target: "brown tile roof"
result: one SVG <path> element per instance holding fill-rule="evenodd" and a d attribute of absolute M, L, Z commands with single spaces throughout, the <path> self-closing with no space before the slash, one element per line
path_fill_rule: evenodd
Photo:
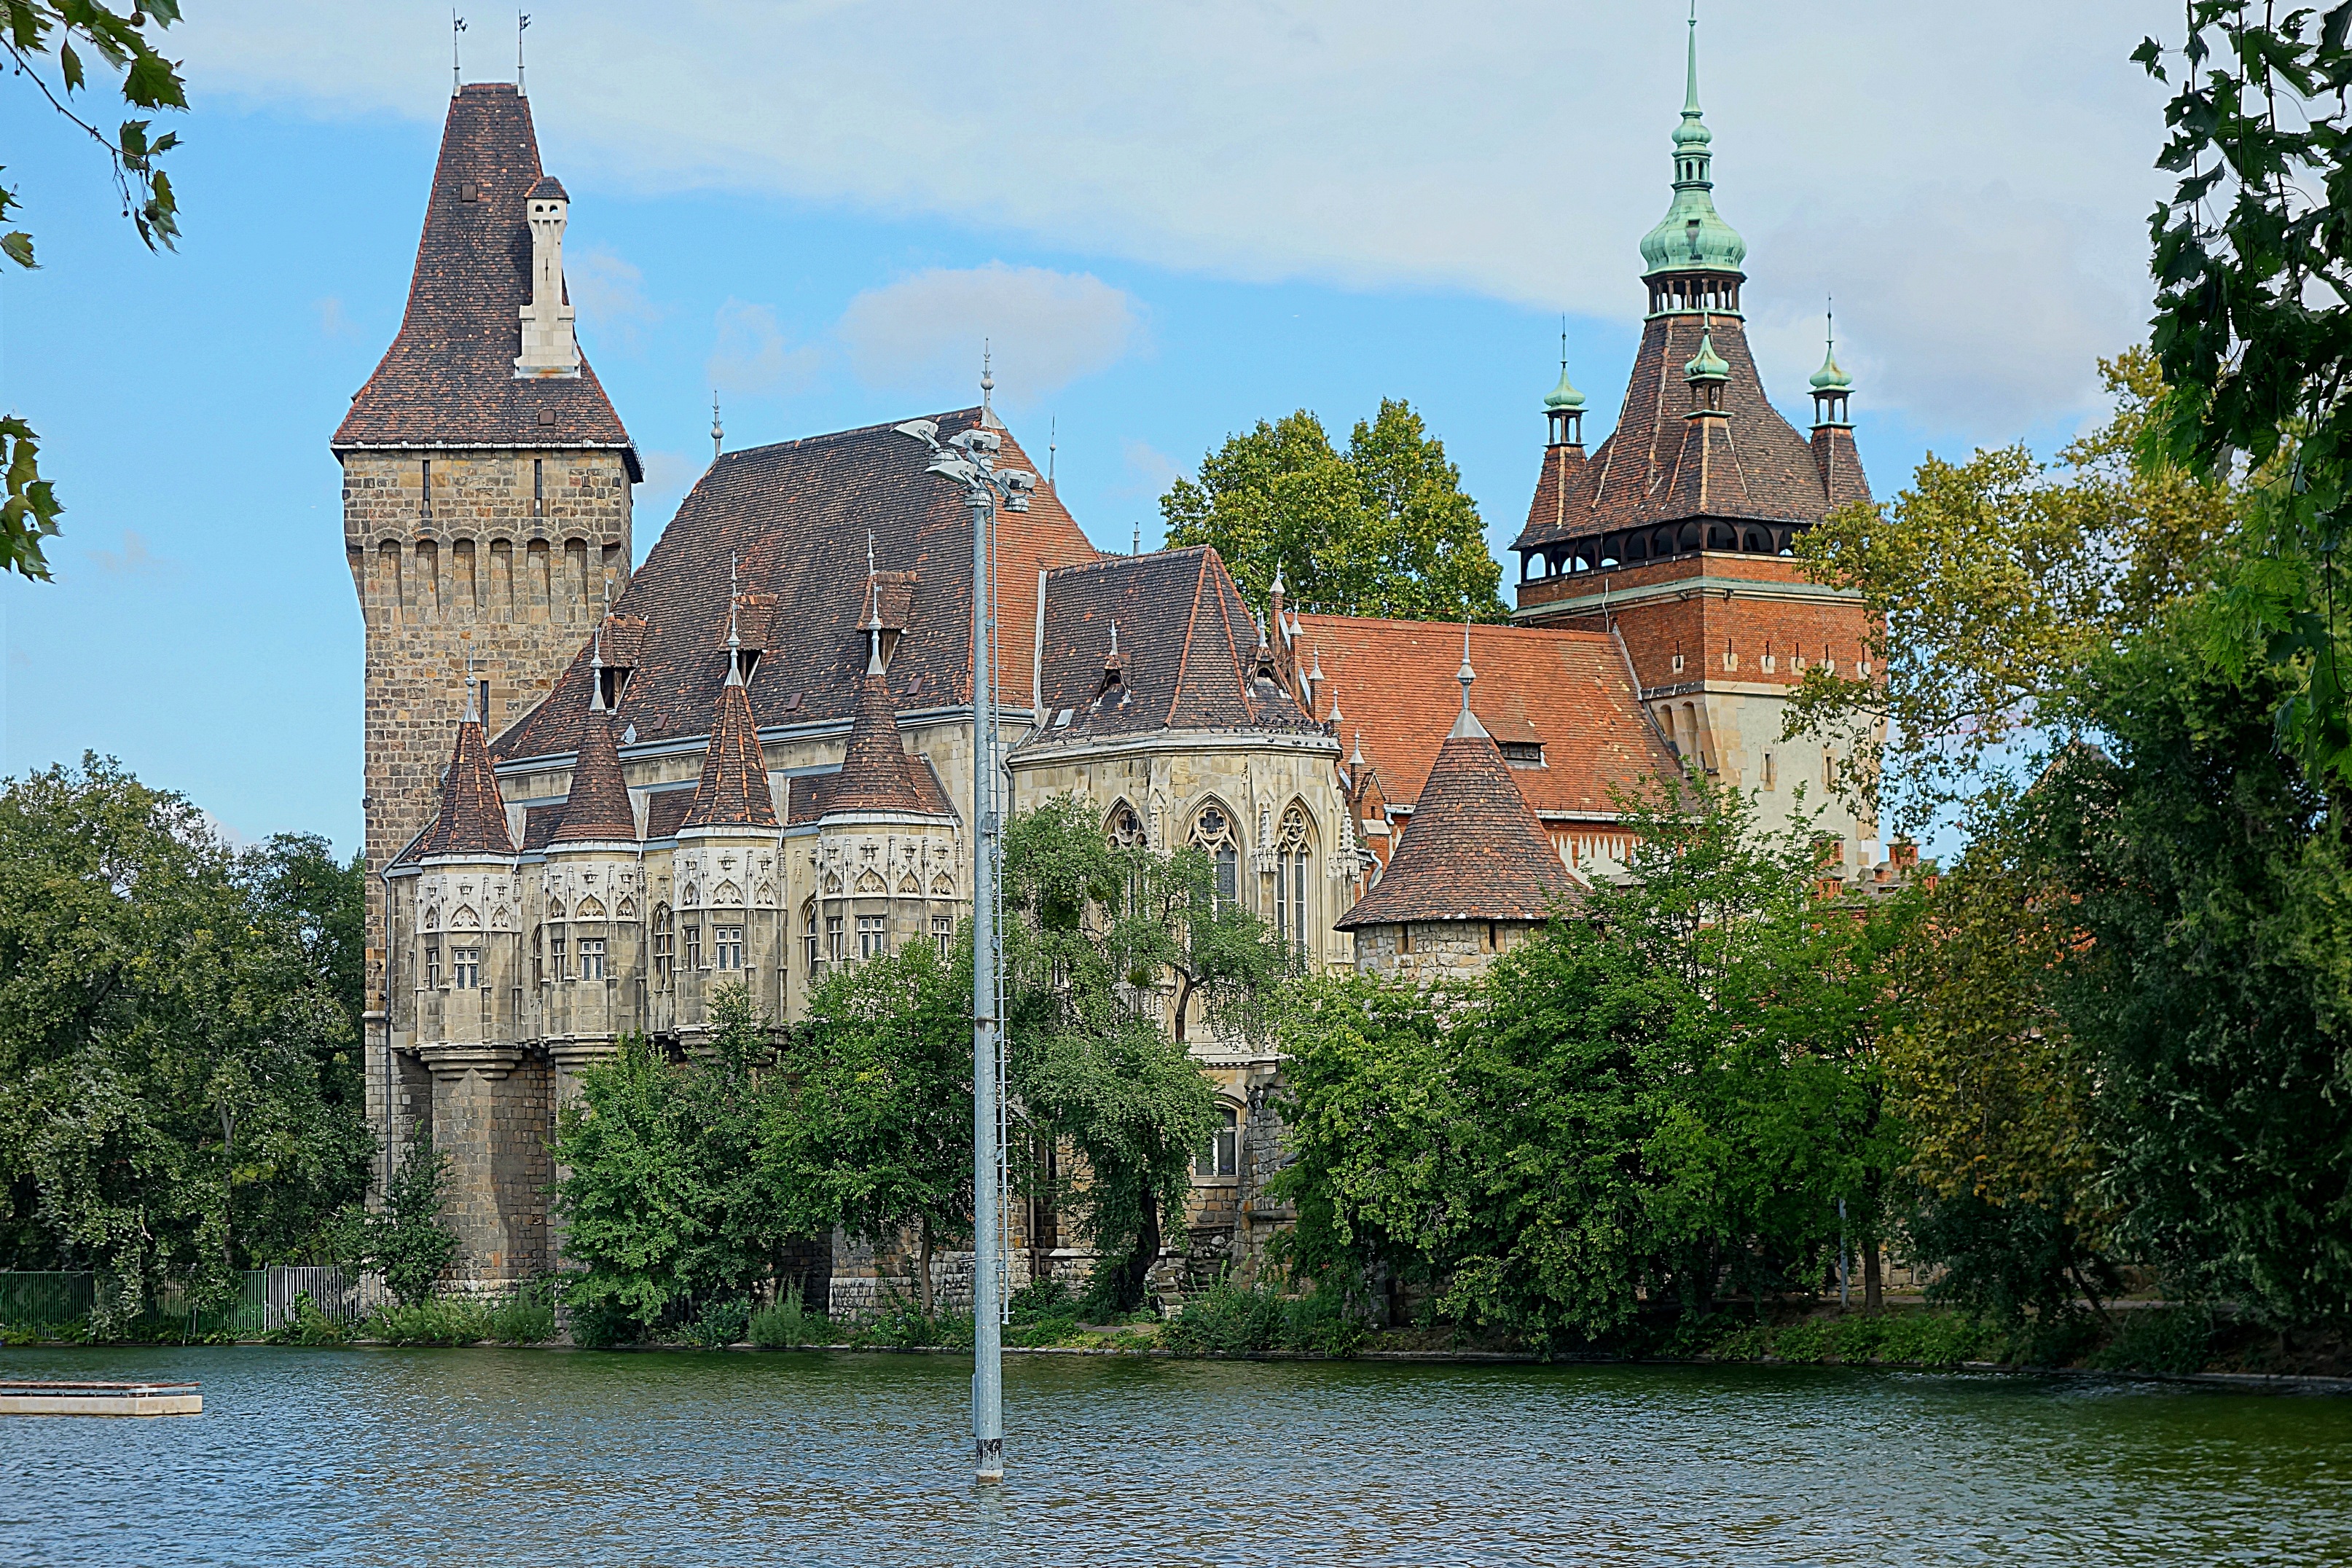
<path fill-rule="evenodd" d="M 436 856 L 464 855 L 509 856 L 516 852 L 508 829 L 506 814 L 479 721 L 470 716 L 459 724 L 450 763 L 444 775 L 439 810 L 434 821 L 401 858 L 414 862 Z"/>
<path fill-rule="evenodd" d="M 549 805 L 527 806 L 524 811 L 524 831 L 520 847 L 526 854 L 545 848 L 562 820 L 564 808 L 562 802 Z"/>
<path fill-rule="evenodd" d="M 1616 427 L 1585 462 L 1572 463 L 1548 447 L 1527 525 L 1512 548 L 1521 551 L 1592 533 L 1698 517 L 1815 522 L 1838 502 L 1827 488 L 1810 443 L 1769 404 L 1738 317 L 1657 316 L 1648 321 Z M 1689 421 L 1691 402 L 1683 365 L 1696 353 L 1702 332 L 1711 330 L 1713 346 L 1729 367 L 1722 421 Z M 1848 476 L 1837 500 L 1868 495 L 1848 439 Z M 1693 443 L 1692 425 L 1716 425 L 1718 440 L 1703 449 Z"/>
<path fill-rule="evenodd" d="M 1520 795 L 1514 773 L 1491 738 L 1472 734 L 1449 736 L 1440 747 L 1412 820 L 1376 885 L 1335 923 L 1341 931 L 1407 921 L 1545 919 L 1576 887 L 1546 833 Z"/>
<path fill-rule="evenodd" d="M 1542 767 L 1510 766 L 1509 773 L 1534 811 L 1557 816 L 1613 813 L 1611 792 L 1673 765 L 1672 757 L 1643 716 L 1622 650 L 1608 633 L 1483 625 L 1472 626 L 1473 710 L 1496 742 L 1541 744 Z M 1309 615 L 1298 617 L 1301 657 L 1311 661 L 1318 652 L 1325 675 L 1321 703 L 1338 700 L 1345 715 L 1338 739 L 1351 754 L 1359 733 L 1390 804 L 1414 806 L 1459 708 L 1460 625 Z"/>
<path fill-rule="evenodd" d="M 675 788 L 648 795 L 646 837 L 651 840 L 673 837 L 692 805 L 697 791 L 686 788 Z"/>
<path fill-rule="evenodd" d="M 530 300 L 531 248 L 525 207 L 529 193 L 543 177 L 528 102 L 510 84 L 471 84 L 451 100 L 402 328 L 369 381 L 360 391 L 331 443 L 334 449 L 493 447 L 620 449 L 633 479 L 643 477 L 632 442 L 585 358 L 578 376 L 516 377 L 513 362 L 520 352 L 520 308 Z"/>
<path fill-rule="evenodd" d="M 866 805 L 842 804 L 835 792 L 854 785 L 843 770 L 799 775 L 788 779 L 787 826 L 797 826 L 814 823 L 835 811 L 859 811 L 875 809 Z M 961 815 L 927 757 L 910 755 L 908 759 L 915 805 L 901 808 L 923 816 L 960 820 Z"/>
<path fill-rule="evenodd" d="M 924 809 L 898 731 L 887 676 L 878 668 L 871 668 L 860 680 L 858 699 L 841 770 L 831 777 L 826 809 L 836 812 L 917 812 Z"/>
<path fill-rule="evenodd" d="M 730 558 L 740 558 L 739 581 L 746 595 L 770 595 L 778 609 L 760 628 L 764 647 L 747 694 L 761 726 L 847 721 L 854 713 L 867 648 L 857 628 L 864 609 L 869 529 L 879 565 L 905 578 L 907 626 L 891 653 L 889 683 L 897 706 L 921 709 L 970 702 L 971 522 L 960 491 L 924 470 L 924 448 L 887 424 L 726 454 L 696 484 L 614 607 L 646 623 L 620 714 L 644 742 L 703 736 L 713 730 L 724 674 Z M 998 531 L 1001 700 L 1024 710 L 1030 703 L 1032 641 L 1039 572 L 1096 558 L 1096 552 L 1047 486 L 1041 484 L 1029 513 L 1003 513 Z M 494 753 L 502 758 L 561 754 L 570 747 L 590 695 L 589 658 L 584 645 L 541 707 L 499 738 Z M 973 426 L 978 409 L 935 416 L 943 437 Z M 1006 466 L 1032 467 L 1010 433 L 1003 433 Z M 897 578 L 884 598 L 885 619 L 898 612 Z"/>
<path fill-rule="evenodd" d="M 635 840 L 635 820 L 617 752 L 611 716 L 593 710 L 584 720 L 577 744 L 570 788 L 559 826 L 551 834 L 550 843 L 561 844 L 590 840 Z"/>
<path fill-rule="evenodd" d="M 1024 749 L 1160 730 L 1241 731 L 1302 734 L 1320 731 L 1286 687 L 1256 678 L 1257 626 L 1231 575 L 1213 547 L 1202 546 L 1137 556 L 1113 556 L 1051 574 L 1047 579 L 1043 689 L 1047 726 L 1022 742 Z M 1117 682 L 1107 681 L 1115 625 L 1119 656 Z M 1067 727 L 1055 721 L 1063 710 L 1072 710 Z"/>
<path fill-rule="evenodd" d="M 702 770 L 689 808 L 679 827 L 737 826 L 773 829 L 778 824 L 766 777 L 764 756 L 744 687 L 730 679 L 723 684 L 717 725 L 705 750 Z"/>

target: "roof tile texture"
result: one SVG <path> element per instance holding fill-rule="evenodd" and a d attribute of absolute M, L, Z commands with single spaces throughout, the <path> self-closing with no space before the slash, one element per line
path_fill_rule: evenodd
<path fill-rule="evenodd" d="M 1545 831 L 1522 797 L 1512 771 L 1491 737 L 1451 736 L 1441 746 L 1408 827 L 1376 886 L 1335 923 L 1343 930 L 1412 921 L 1486 920 L 1542 921 L 1575 887 Z"/>
<path fill-rule="evenodd" d="M 503 857 L 516 852 L 508 829 L 507 817 L 480 722 L 469 717 L 459 725 L 450 763 L 444 776 L 437 817 L 404 858 L 413 860 L 437 856 L 479 855 Z"/>
<path fill-rule="evenodd" d="M 764 756 L 744 687 L 730 681 L 723 686 L 715 730 L 706 746 L 701 773 L 681 828 L 719 827 L 776 828 L 778 823 L 767 781 Z"/>
<path fill-rule="evenodd" d="M 583 721 L 569 792 L 560 822 L 548 841 L 558 845 L 586 840 L 635 840 L 635 821 L 619 759 L 610 715 L 593 710 Z"/>
<path fill-rule="evenodd" d="M 530 297 L 531 243 L 526 211 L 527 196 L 543 176 L 528 101 L 509 83 L 465 86 L 450 102 L 405 312 L 399 333 L 347 413 L 331 444 L 339 451 L 356 447 L 483 447 L 622 449 L 634 479 L 640 476 L 632 441 L 585 358 L 577 376 L 516 377 L 513 363 L 521 349 L 520 309 Z"/>

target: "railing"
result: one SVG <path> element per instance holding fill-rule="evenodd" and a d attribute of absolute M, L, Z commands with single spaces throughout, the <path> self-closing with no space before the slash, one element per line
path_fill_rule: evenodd
<path fill-rule="evenodd" d="M 154 1295 L 149 1315 L 183 1323 L 190 1335 L 255 1337 L 294 1321 L 297 1298 L 307 1295 L 327 1319 L 354 1326 L 390 1298 L 381 1277 L 335 1267 L 278 1266 L 240 1271 L 228 1299 L 202 1306 L 193 1303 L 183 1288 L 167 1284 Z M 33 1329 L 61 1329 L 89 1319 L 101 1282 L 95 1271 L 0 1271 L 0 1323 Z"/>

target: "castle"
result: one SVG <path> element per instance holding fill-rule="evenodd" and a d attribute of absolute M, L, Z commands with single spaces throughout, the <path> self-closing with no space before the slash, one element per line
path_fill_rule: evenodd
<path fill-rule="evenodd" d="M 960 492 L 924 470 L 921 449 L 886 424 L 718 455 L 633 572 L 634 445 L 579 345 L 562 263 L 569 197 L 541 166 L 527 100 L 509 84 L 470 84 L 451 99 L 401 331 L 338 429 L 346 549 L 366 628 L 367 1096 L 383 1168 L 422 1131 L 452 1158 L 463 1281 L 491 1288 L 555 1265 L 551 1131 L 584 1072 L 635 1031 L 683 1051 L 708 1034 L 713 989 L 740 981 L 774 1018 L 797 1018 L 826 973 L 910 942 L 948 942 L 971 901 L 971 522 Z M 1615 876 L 1627 843 L 1612 793 L 1679 762 L 1759 794 L 1769 816 L 1838 761 L 1780 740 L 1780 706 L 1810 662 L 1868 674 L 1861 602 L 1804 579 L 1789 541 L 1832 508 L 1867 497 L 1833 358 L 1814 379 L 1814 427 L 1801 436 L 1768 402 L 1741 327 L 1744 244 L 1715 209 L 1694 38 L 1668 215 L 1642 243 L 1649 315 L 1622 415 L 1594 452 L 1582 445 L 1583 400 L 1561 368 L 1526 529 L 1514 625 L 1469 626 L 1318 616 L 1247 603 L 1213 550 L 1107 556 L 1088 542 L 1047 481 L 999 527 L 997 691 L 1013 809 L 1069 791 L 1095 802 L 1112 838 L 1207 851 L 1223 897 L 1244 902 L 1311 965 L 1429 975 L 1476 972 L 1590 878 Z M 1244 1262 L 1286 1215 L 1257 1193 L 1279 1152 L 1266 1093 L 1279 1063 L 1202 1029 L 1189 1043 L 1219 1095 L 1224 1128 L 1196 1164 L 1192 1245 Z M 1071 1264 L 1047 1213 L 1014 1212 L 1015 1275 Z M 835 1238 L 827 1298 L 840 1310 L 869 1300 L 876 1260 Z M 932 416 L 943 437 L 984 426 L 1010 467 L 1031 466 L 987 402 Z M 1872 824 L 1834 815 L 1823 824 L 1849 876 L 1875 859 Z"/>

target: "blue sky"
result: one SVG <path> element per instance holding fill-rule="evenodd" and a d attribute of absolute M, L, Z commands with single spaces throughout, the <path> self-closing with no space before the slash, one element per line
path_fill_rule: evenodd
<path fill-rule="evenodd" d="M 970 403 L 982 331 L 996 339 L 1000 406 L 1034 452 L 1055 426 L 1064 498 L 1106 549 L 1157 540 L 1159 492 L 1229 432 L 1305 405 L 1343 433 L 1387 395 L 1409 398 L 1459 464 L 1499 557 L 1525 511 L 1563 312 L 1595 439 L 1612 424 L 1638 329 L 1637 239 L 1664 206 L 1684 34 L 1680 6 L 1496 1 L 1436 30 L 1424 8 L 1223 3 L 939 18 L 918 45 L 890 7 L 709 2 L 648 18 L 641 6 L 550 3 L 534 14 L 530 82 L 544 160 L 573 195 L 566 257 L 586 348 L 648 463 L 635 516 L 641 556 L 707 458 L 710 391 L 719 387 L 730 447 Z M 93 155 L 14 82 L 0 89 L 0 127 L 46 266 L 0 278 L 0 401 L 34 421 L 67 507 L 53 585 L 1 584 L 0 769 L 13 774 L 97 750 L 196 800 L 236 835 L 359 833 L 361 623 L 342 556 L 331 430 L 397 326 L 449 81 L 446 9 L 394 4 L 340 15 L 272 0 L 225 0 L 172 35 L 195 90 L 172 166 L 185 216 L 178 254 L 148 256 L 121 218 Z M 1776 399 L 1801 421 L 1825 292 L 1835 291 L 1864 462 L 1886 496 L 1924 453 L 2025 437 L 2045 451 L 2098 412 L 2092 358 L 2131 342 L 2146 314 L 2145 235 L 2158 100 L 2123 55 L 2171 14 L 2154 5 L 1980 5 L 1961 28 L 1927 8 L 1716 3 L 1705 18 L 1703 71 L 1722 211 L 1749 239 L 1751 335 Z M 511 18 L 476 16 L 467 79 L 511 79 Z"/>

